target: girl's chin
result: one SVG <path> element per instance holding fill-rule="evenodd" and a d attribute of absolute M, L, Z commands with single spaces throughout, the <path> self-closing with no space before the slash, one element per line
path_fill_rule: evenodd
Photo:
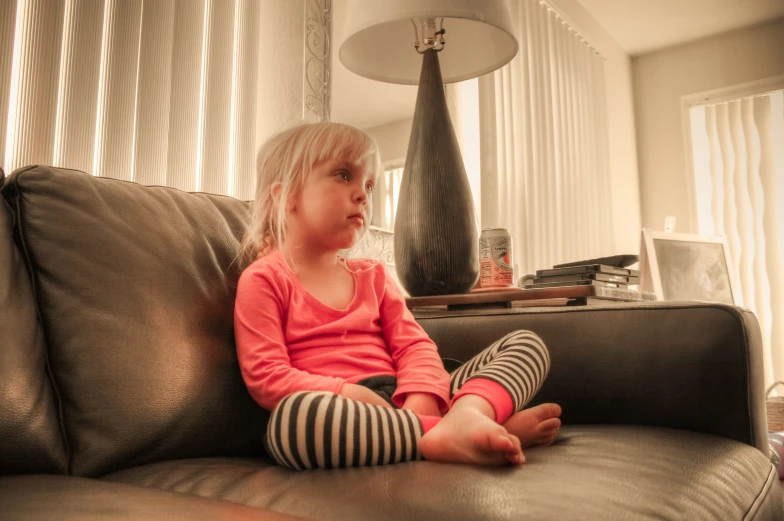
<path fill-rule="evenodd" d="M 349 249 L 357 245 L 361 240 L 365 233 L 365 228 L 356 228 L 349 231 L 344 229 L 332 243 L 332 247 L 339 250 L 344 250 Z"/>
<path fill-rule="evenodd" d="M 342 242 L 342 246 L 340 246 L 340 249 L 349 249 L 357 245 L 361 240 L 364 234 L 364 230 L 358 230 L 353 237 Z"/>

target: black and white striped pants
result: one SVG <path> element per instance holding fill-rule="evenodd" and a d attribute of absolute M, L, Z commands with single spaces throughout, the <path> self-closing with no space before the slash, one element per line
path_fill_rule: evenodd
<path fill-rule="evenodd" d="M 417 443 L 424 434 L 423 424 L 419 417 L 410 410 L 382 407 L 352 400 L 333 393 L 320 391 L 300 391 L 287 396 L 272 410 L 265 440 L 265 447 L 273 459 L 281 465 L 295 470 L 380 465 L 422 459 Z M 476 378 L 491 380 L 502 386 L 512 398 L 514 413 L 522 410 L 539 390 L 549 371 L 550 359 L 546 346 L 537 335 L 529 331 L 519 330 L 506 335 L 451 373 L 450 397 L 454 396 L 467 381 Z"/>

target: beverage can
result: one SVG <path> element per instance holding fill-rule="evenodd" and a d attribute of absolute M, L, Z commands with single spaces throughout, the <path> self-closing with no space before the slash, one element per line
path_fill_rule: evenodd
<path fill-rule="evenodd" d="M 511 234 L 505 229 L 498 228 L 483 230 L 480 236 L 480 283 L 483 288 L 490 287 L 507 287 L 513 285 L 513 271 Z"/>

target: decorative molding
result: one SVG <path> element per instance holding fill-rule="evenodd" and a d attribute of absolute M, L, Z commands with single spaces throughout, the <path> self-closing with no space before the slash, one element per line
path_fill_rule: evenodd
<path fill-rule="evenodd" d="M 394 259 L 394 235 L 392 231 L 387 230 L 373 226 L 370 226 L 360 241 L 350 250 L 344 253 L 351 258 L 366 258 L 375 259 L 385 263 L 388 272 L 397 285 L 404 297 L 409 297 L 408 293 L 401 283 L 397 274 Z"/>
<path fill-rule="evenodd" d="M 390 266 L 394 266 L 394 249 L 393 232 L 370 226 L 360 241 L 354 247 L 351 251 L 351 256 L 353 257 L 377 259 Z"/>
<path fill-rule="evenodd" d="M 305 18 L 306 32 L 305 36 L 304 91 L 304 119 L 313 122 L 330 121 L 330 64 L 332 29 L 332 0 L 305 0 Z"/>

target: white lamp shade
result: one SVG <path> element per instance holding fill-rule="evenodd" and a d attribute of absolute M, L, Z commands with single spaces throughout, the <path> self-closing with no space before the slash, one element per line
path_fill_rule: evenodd
<path fill-rule="evenodd" d="M 357 75 L 384 82 L 415 85 L 419 83 L 423 57 L 414 49 L 415 34 L 411 19 L 443 17 L 445 47 L 438 55 L 444 83 L 458 82 L 480 76 L 503 66 L 516 55 L 518 47 L 505 0 L 347 0 L 344 37 L 339 53 L 342 64 Z"/>

